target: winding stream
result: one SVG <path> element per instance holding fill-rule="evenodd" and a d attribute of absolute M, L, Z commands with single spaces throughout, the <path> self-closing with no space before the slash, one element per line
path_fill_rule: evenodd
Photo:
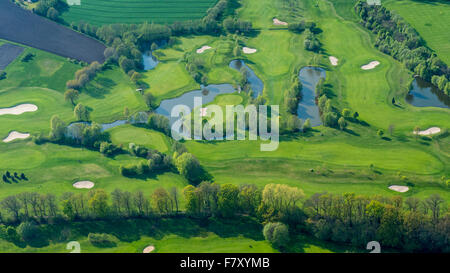
<path fill-rule="evenodd" d="M 242 68 L 245 68 L 248 72 L 248 83 L 250 84 L 251 88 L 253 91 L 252 97 L 255 98 L 262 94 L 264 87 L 264 85 L 261 79 L 257 77 L 253 70 L 245 64 L 245 62 L 241 60 L 234 60 L 230 62 L 229 67 L 230 67 L 240 72 Z"/>

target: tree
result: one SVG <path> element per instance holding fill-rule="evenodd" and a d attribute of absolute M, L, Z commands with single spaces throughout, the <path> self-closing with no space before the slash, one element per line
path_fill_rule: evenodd
<path fill-rule="evenodd" d="M 108 196 L 106 192 L 102 189 L 99 189 L 92 192 L 91 191 L 91 196 L 88 202 L 90 208 L 94 215 L 98 217 L 105 217 L 108 213 L 109 208 L 108 203 Z"/>
<path fill-rule="evenodd" d="M 47 12 L 46 17 L 50 18 L 51 20 L 55 20 L 55 21 L 57 20 L 59 16 L 59 13 L 54 7 L 50 7 Z"/>
<path fill-rule="evenodd" d="M 223 185 L 222 185 L 219 192 L 218 193 L 218 209 L 220 214 L 224 217 L 232 217 L 235 213 L 237 210 L 239 205 L 238 201 L 239 189 L 236 185 L 230 184 L 225 184 Z"/>
<path fill-rule="evenodd" d="M 353 114 L 353 117 L 355 120 L 358 119 L 359 115 L 359 113 L 355 111 Z"/>
<path fill-rule="evenodd" d="M 417 139 L 419 135 L 420 130 L 421 130 L 419 126 L 415 126 L 414 128 L 414 132 L 416 140 L 417 140 Z"/>
<path fill-rule="evenodd" d="M 433 222 L 436 223 L 439 218 L 442 204 L 445 202 L 444 199 L 441 198 L 439 194 L 433 194 L 428 198 L 426 199 L 424 203 L 427 208 L 431 210 L 433 219 Z"/>
<path fill-rule="evenodd" d="M 122 69 L 125 73 L 127 73 L 132 70 L 135 69 L 135 65 L 133 61 L 124 56 L 121 56 L 119 59 L 119 64 Z"/>
<path fill-rule="evenodd" d="M 74 114 L 76 119 L 80 121 L 89 121 L 89 115 L 90 117 L 89 111 L 83 104 L 79 103 L 78 103 L 74 109 Z"/>
<path fill-rule="evenodd" d="M 236 45 L 233 50 L 233 54 L 235 57 L 239 57 L 241 54 L 241 50 L 239 45 Z"/>
<path fill-rule="evenodd" d="M 347 124 L 347 123 L 344 117 L 340 117 L 338 121 L 338 124 L 341 130 L 344 130 L 346 128 Z"/>
<path fill-rule="evenodd" d="M 352 113 L 350 109 L 346 108 L 345 107 L 342 111 L 342 113 L 341 113 L 344 118 L 347 119 L 351 117 Z"/>
<path fill-rule="evenodd" d="M 79 96 L 79 92 L 77 90 L 73 89 L 67 89 L 64 94 L 64 97 L 66 101 L 70 101 L 71 102 L 73 106 L 75 106 L 75 102 L 78 98 Z"/>
<path fill-rule="evenodd" d="M 160 187 L 155 190 L 152 195 L 152 199 L 154 203 L 156 210 L 161 214 L 168 214 L 173 212 L 173 208 L 172 203 L 170 197 L 168 193 L 165 188 Z"/>
<path fill-rule="evenodd" d="M 402 227 L 402 223 L 399 209 L 396 208 L 390 205 L 386 205 L 383 214 L 381 218 L 380 226 L 377 231 L 377 236 L 379 237 L 382 244 L 391 247 L 399 247 L 402 240 L 402 236 L 403 232 Z"/>
<path fill-rule="evenodd" d="M 245 184 L 240 186 L 239 199 L 239 206 L 242 211 L 251 215 L 253 215 L 256 213 L 257 209 L 261 202 L 262 197 L 262 193 L 261 191 L 256 185 L 252 184 Z"/>
<path fill-rule="evenodd" d="M 182 175 L 192 183 L 197 183 L 201 181 L 203 177 L 203 170 L 197 158 L 193 155 L 189 153 L 184 153 L 179 156 L 175 153 L 174 156 L 174 162 L 177 169 L 180 174 Z"/>
<path fill-rule="evenodd" d="M 285 213 L 289 210 L 296 207 L 298 201 L 304 197 L 304 193 L 301 189 L 281 184 L 267 184 L 264 188 L 262 194 L 262 201 L 264 205 L 268 208 L 272 208 L 277 212 Z"/>
<path fill-rule="evenodd" d="M 141 79 L 142 75 L 138 72 L 134 71 L 131 75 L 130 79 L 131 79 L 132 82 L 136 84 Z"/>
<path fill-rule="evenodd" d="M 169 191 L 169 193 L 171 200 L 173 203 L 175 207 L 175 212 L 178 213 L 179 211 L 179 193 L 177 187 L 172 187 Z"/>
<path fill-rule="evenodd" d="M 377 134 L 381 139 L 383 137 L 384 133 L 385 132 L 381 129 L 377 130 Z"/>
<path fill-rule="evenodd" d="M 148 92 L 144 94 L 144 100 L 146 104 L 150 110 L 154 110 L 153 109 L 155 105 L 156 100 L 154 96 L 149 92 Z"/>
<path fill-rule="evenodd" d="M 40 239 L 41 231 L 34 223 L 30 222 L 22 222 L 17 228 L 16 230 L 17 232 L 25 242 L 32 242 L 38 239 Z"/>
<path fill-rule="evenodd" d="M 278 222 L 274 222 L 276 223 L 267 223 L 264 227 L 263 232 L 265 239 L 271 243 L 273 245 L 278 248 L 286 246 L 289 241 L 289 232 L 288 228 L 285 224 Z"/>
<path fill-rule="evenodd" d="M 57 141 L 62 139 L 65 135 L 66 125 L 57 115 L 53 115 L 51 119 L 51 126 L 50 137 L 55 140 Z"/>
<path fill-rule="evenodd" d="M 22 207 L 22 205 L 17 196 L 13 195 L 7 197 L 2 200 L 1 205 L 4 209 L 8 211 L 13 215 L 15 221 L 19 219 L 19 214 L 20 210 Z"/>
<path fill-rule="evenodd" d="M 312 128 L 311 126 L 311 122 L 309 118 L 307 118 L 303 124 L 302 128 L 303 132 L 307 132 L 308 131 Z"/>

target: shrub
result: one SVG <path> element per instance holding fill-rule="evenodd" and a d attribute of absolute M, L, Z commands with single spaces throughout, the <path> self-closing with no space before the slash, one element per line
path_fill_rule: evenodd
<path fill-rule="evenodd" d="M 289 241 L 289 233 L 288 228 L 285 224 L 278 222 L 274 222 L 276 223 L 269 223 L 264 226 L 263 232 L 265 239 L 271 243 L 273 245 L 278 248 L 281 247 L 286 246 Z"/>
<path fill-rule="evenodd" d="M 3 71 L 0 71 L 0 80 L 6 79 L 6 77 L 7 73 Z"/>
<path fill-rule="evenodd" d="M 34 239 L 38 230 L 38 229 L 34 223 L 28 222 L 22 222 L 17 228 L 17 233 L 21 236 L 24 241 L 30 241 Z"/>
<path fill-rule="evenodd" d="M 118 239 L 114 236 L 109 234 L 101 233 L 89 233 L 88 238 L 89 242 L 93 245 L 97 247 L 113 247 L 117 245 Z"/>

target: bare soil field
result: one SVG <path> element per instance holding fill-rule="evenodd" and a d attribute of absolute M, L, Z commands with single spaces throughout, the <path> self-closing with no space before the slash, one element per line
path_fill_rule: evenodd
<path fill-rule="evenodd" d="M 105 47 L 102 43 L 45 18 L 39 16 L 29 11 L 22 9 L 8 0 L 0 0 L 0 38 L 50 52 L 62 56 L 84 61 L 89 63 L 95 61 L 104 62 L 104 53 Z"/>
<path fill-rule="evenodd" d="M 0 46 L 0 70 L 3 70 L 23 52 L 24 48 L 16 45 L 6 43 Z"/>

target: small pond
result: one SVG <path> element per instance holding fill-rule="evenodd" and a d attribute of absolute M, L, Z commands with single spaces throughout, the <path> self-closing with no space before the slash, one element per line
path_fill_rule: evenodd
<path fill-rule="evenodd" d="M 303 121 L 309 118 L 311 123 L 311 127 L 322 125 L 318 106 L 316 103 L 315 87 L 321 78 L 325 78 L 326 74 L 324 69 L 317 67 L 305 67 L 300 70 L 299 75 L 299 79 L 302 84 L 302 98 L 299 103 L 297 113 L 299 118 Z"/>
<path fill-rule="evenodd" d="M 171 115 L 172 108 L 178 105 L 184 105 L 188 106 L 192 110 L 194 107 L 194 97 L 202 97 L 202 104 L 204 105 L 212 102 L 217 95 L 233 93 L 237 90 L 230 84 L 217 84 L 219 85 L 214 85 L 202 86 L 201 90 L 196 90 L 185 93 L 179 97 L 163 100 L 160 105 L 155 111 L 157 113 L 165 116 L 169 119 L 171 124 L 178 119 L 178 117 L 172 118 Z"/>
<path fill-rule="evenodd" d="M 418 107 L 431 107 L 450 108 L 450 97 L 446 95 L 436 87 L 430 83 L 425 81 L 417 76 L 412 84 L 412 88 L 406 97 L 406 101 L 412 105 Z"/>

